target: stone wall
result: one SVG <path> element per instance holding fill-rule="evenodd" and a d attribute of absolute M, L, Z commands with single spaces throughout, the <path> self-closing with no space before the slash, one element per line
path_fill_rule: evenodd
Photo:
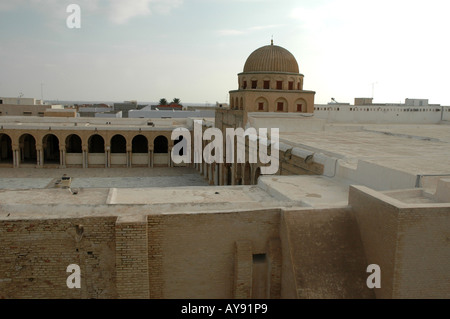
<path fill-rule="evenodd" d="M 283 297 L 293 297 L 293 288 L 297 289 L 296 293 L 299 298 L 308 299 L 315 298 L 374 298 L 373 291 L 367 287 L 366 282 L 367 275 L 366 270 L 368 265 L 366 261 L 356 221 L 350 208 L 334 208 L 332 209 L 307 209 L 295 211 L 284 211 L 283 216 L 283 223 L 281 227 L 285 228 L 285 232 L 282 236 L 282 240 L 286 241 L 283 246 L 283 254 L 289 253 L 289 256 L 284 256 L 285 260 L 291 258 L 293 270 L 289 269 L 289 264 L 285 263 L 283 273 L 286 277 L 283 282 L 294 279 L 296 286 L 285 287 Z"/>
<path fill-rule="evenodd" d="M 149 221 L 149 245 L 156 254 L 155 259 L 150 253 L 149 258 L 149 269 L 159 274 L 160 282 L 154 282 L 150 289 L 158 296 L 162 298 L 232 298 L 237 295 L 234 291 L 235 258 L 237 256 L 235 252 L 236 242 L 245 241 L 251 243 L 251 254 L 268 254 L 270 239 L 278 237 L 279 221 L 279 212 L 275 210 L 267 211 L 259 211 L 201 214 L 175 214 L 165 215 L 161 218 L 150 216 Z M 151 272 L 149 278 L 154 278 Z M 253 256 L 247 256 L 250 260 Z"/>
<path fill-rule="evenodd" d="M 0 226 L 0 286 L 0 298 L 113 298 L 117 297 L 115 281 L 115 217 L 102 218 L 30 220 L 1 221 Z M 72 264 L 80 265 L 81 275 L 81 289 L 68 289 L 66 281 L 70 273 L 66 272 L 67 267 Z"/>
<path fill-rule="evenodd" d="M 381 288 L 375 290 L 377 298 L 450 298 L 450 282 L 449 278 L 450 260 L 450 207 L 448 203 L 432 203 L 409 205 L 401 201 L 362 186 L 354 186 L 350 187 L 349 202 L 355 213 L 368 263 L 380 265 L 381 271 Z"/>

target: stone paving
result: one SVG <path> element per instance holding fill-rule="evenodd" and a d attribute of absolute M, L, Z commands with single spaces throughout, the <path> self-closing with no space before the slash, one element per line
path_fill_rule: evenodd
<path fill-rule="evenodd" d="M 11 189 L 54 188 L 61 179 L 64 174 L 72 178 L 71 188 L 137 188 L 160 187 L 199 186 L 209 186 L 208 182 L 192 168 L 177 167 L 175 168 L 123 168 L 101 169 L 94 168 L 84 169 L 70 168 L 72 169 L 57 169 L 45 168 L 41 169 L 33 168 L 0 168 L 0 189 Z"/>

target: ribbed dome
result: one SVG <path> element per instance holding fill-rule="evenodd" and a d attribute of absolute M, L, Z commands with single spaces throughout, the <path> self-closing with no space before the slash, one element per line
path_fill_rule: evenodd
<path fill-rule="evenodd" d="M 254 51 L 248 58 L 245 64 L 244 68 L 244 72 L 276 72 L 299 73 L 299 67 L 297 62 L 294 56 L 287 50 L 279 46 L 273 45 L 268 45 L 260 48 Z"/>

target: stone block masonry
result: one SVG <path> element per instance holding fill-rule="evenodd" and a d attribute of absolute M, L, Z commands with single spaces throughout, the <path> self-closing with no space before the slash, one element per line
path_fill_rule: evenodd
<path fill-rule="evenodd" d="M 0 298 L 51 298 L 80 298 L 84 299 L 95 298 L 116 298 L 115 271 L 115 239 L 114 230 L 116 217 L 103 217 L 100 218 L 29 220 L 9 220 L 0 222 Z M 80 266 L 81 274 L 81 289 L 68 289 L 66 282 L 67 278 L 70 274 L 66 272 L 67 266 L 71 264 L 76 264 Z"/>
<path fill-rule="evenodd" d="M 148 243 L 147 216 L 143 215 L 130 216 L 118 217 L 115 226 L 116 250 L 116 285 L 119 298 L 149 298 Z"/>

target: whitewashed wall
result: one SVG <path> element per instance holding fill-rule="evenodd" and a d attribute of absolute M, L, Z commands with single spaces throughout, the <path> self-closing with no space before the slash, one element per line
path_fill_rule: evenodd
<path fill-rule="evenodd" d="M 314 114 L 315 118 L 324 119 L 328 122 L 345 123 L 389 124 L 431 124 L 438 123 L 442 120 L 450 121 L 450 114 L 449 107 L 437 106 L 414 107 L 404 106 L 385 106 L 369 105 L 365 106 L 343 105 L 315 105 L 315 109 Z"/>

